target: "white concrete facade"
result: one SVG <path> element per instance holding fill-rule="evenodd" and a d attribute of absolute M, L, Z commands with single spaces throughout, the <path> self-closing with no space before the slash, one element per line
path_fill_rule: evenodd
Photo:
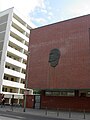
<path fill-rule="evenodd" d="M 6 95 L 4 96 L 8 99 L 7 102 L 11 102 L 10 101 L 11 96 L 13 93 L 16 99 L 16 102 L 18 103 L 21 101 L 19 100 L 24 98 L 23 97 L 25 86 L 25 78 L 26 72 L 27 56 L 28 48 L 29 38 L 30 30 L 35 27 L 32 23 L 28 22 L 20 13 L 13 8 L 10 8 L 10 9 L 0 12 L 0 93 L 2 93 Z"/>

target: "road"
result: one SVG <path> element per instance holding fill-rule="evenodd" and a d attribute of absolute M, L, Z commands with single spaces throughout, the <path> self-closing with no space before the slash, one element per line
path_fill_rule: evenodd
<path fill-rule="evenodd" d="M 0 111 L 0 120 L 66 120 L 64 119 L 57 118 L 53 118 L 42 116 L 32 115 L 25 113 L 16 112 L 6 111 Z"/>

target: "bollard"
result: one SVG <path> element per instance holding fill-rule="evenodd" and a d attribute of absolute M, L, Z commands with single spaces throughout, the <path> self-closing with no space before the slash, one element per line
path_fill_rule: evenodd
<path fill-rule="evenodd" d="M 45 115 L 47 115 L 47 106 L 46 108 Z"/>
<path fill-rule="evenodd" d="M 57 108 L 57 116 L 59 116 L 59 108 Z"/>
<path fill-rule="evenodd" d="M 85 110 L 83 111 L 84 117 L 85 120 Z"/>
<path fill-rule="evenodd" d="M 71 109 L 69 109 L 69 118 L 71 118 Z"/>

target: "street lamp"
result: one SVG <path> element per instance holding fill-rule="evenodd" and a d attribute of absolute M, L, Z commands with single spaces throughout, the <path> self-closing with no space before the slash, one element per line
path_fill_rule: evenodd
<path fill-rule="evenodd" d="M 27 91 L 28 85 L 27 87 L 28 83 L 28 76 L 29 64 L 29 60 L 30 56 L 28 55 L 30 55 L 30 51 L 28 51 L 27 56 L 27 69 L 26 74 L 27 76 L 26 77 L 27 79 L 25 81 L 25 85 L 26 89 L 25 87 L 24 100 L 24 107 L 23 112 L 27 111 L 26 110 L 26 103 Z"/>

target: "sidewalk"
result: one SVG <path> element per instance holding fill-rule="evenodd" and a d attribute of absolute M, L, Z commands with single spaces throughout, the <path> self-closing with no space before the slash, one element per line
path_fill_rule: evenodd
<path fill-rule="evenodd" d="M 19 107 L 13 107 L 13 111 L 10 106 L 6 106 L 2 108 L 0 106 L 0 111 L 16 112 L 20 112 L 26 114 L 37 115 L 42 116 L 49 117 L 53 118 L 51 117 L 56 118 L 62 118 L 68 120 L 66 119 L 75 120 L 90 120 L 90 113 L 84 112 L 80 112 L 66 111 L 56 110 L 52 110 L 38 109 L 26 109 L 24 113 L 23 110 L 23 108 Z"/>

